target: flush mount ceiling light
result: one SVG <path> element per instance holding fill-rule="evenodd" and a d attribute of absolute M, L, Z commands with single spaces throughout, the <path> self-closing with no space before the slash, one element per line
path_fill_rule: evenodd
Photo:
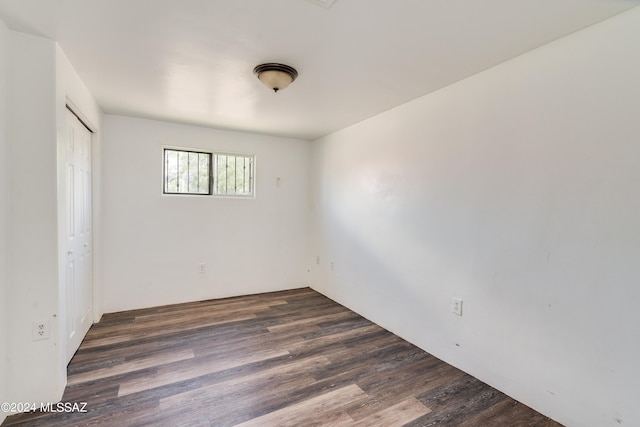
<path fill-rule="evenodd" d="M 267 87 L 275 92 L 284 89 L 297 78 L 298 74 L 295 69 L 287 65 L 276 63 L 265 63 L 255 67 L 253 71 L 254 75 Z"/>
<path fill-rule="evenodd" d="M 312 3 L 318 5 L 327 9 L 331 7 L 335 1 L 336 0 L 308 0 Z"/>

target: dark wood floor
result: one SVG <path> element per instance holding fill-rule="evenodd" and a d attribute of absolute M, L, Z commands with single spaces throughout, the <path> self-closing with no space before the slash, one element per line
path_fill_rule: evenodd
<path fill-rule="evenodd" d="M 74 403 L 85 402 L 87 412 L 18 414 L 7 418 L 2 426 L 22 425 L 56 427 L 99 425 L 114 426 L 385 426 L 554 426 L 558 424 L 472 377 L 434 357 L 318 293 L 307 288 L 290 291 L 167 306 L 104 315 L 102 321 L 92 327 L 68 368 L 68 383 L 62 402 Z"/>

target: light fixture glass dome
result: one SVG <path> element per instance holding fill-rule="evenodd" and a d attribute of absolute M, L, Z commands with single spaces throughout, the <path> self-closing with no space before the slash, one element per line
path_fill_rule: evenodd
<path fill-rule="evenodd" d="M 264 85 L 275 92 L 286 88 L 297 78 L 298 74 L 294 68 L 283 64 L 273 63 L 265 63 L 255 67 L 253 71 L 256 76 Z"/>

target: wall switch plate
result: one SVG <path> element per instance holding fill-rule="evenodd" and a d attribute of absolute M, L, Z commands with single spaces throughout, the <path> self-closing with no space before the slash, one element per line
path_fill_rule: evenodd
<path fill-rule="evenodd" d="M 462 316 L 462 311 L 463 301 L 461 298 L 453 297 L 452 300 L 452 313 L 458 315 L 458 316 Z"/>
<path fill-rule="evenodd" d="M 39 321 L 34 321 L 32 324 L 32 340 L 35 341 L 42 340 L 50 338 L 50 324 L 48 320 L 41 320 Z"/>

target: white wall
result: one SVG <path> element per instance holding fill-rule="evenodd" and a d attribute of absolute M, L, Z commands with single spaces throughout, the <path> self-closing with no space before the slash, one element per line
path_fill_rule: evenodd
<path fill-rule="evenodd" d="M 305 141 L 234 132 L 141 119 L 107 115 L 104 120 L 103 145 L 104 303 L 105 312 L 307 286 L 309 142 Z M 162 196 L 163 145 L 256 154 L 256 199 L 220 198 L 200 196 Z M 201 275 L 197 269 L 200 263 L 206 264 L 207 272 Z M 276 186 L 278 176 L 281 184 Z"/>
<path fill-rule="evenodd" d="M 0 147 L 0 166 L 3 174 L 0 180 L 0 264 L 2 273 L 1 332 L 2 351 L 7 353 L 0 364 L 0 373 L 2 377 L 1 400 L 11 402 L 43 402 L 60 400 L 66 383 L 66 369 L 63 332 L 60 327 L 65 317 L 58 264 L 57 142 L 64 131 L 65 106 L 68 99 L 99 128 L 101 112 L 58 46 L 49 40 L 8 30 L 3 26 L 0 30 L 0 59 L 0 93 L 3 104 L 0 108 L 0 134 L 3 138 Z M 50 340 L 32 341 L 32 321 L 49 320 L 51 329 Z"/>
<path fill-rule="evenodd" d="M 9 197 L 8 222 L 8 279 L 9 351 L 8 400 L 16 402 L 54 400 L 61 395 L 64 385 L 54 373 L 59 371 L 55 334 L 57 333 L 57 277 L 56 152 L 55 69 L 55 45 L 51 41 L 9 30 L 7 38 L 9 78 L 7 93 L 9 102 L 8 117 L 8 193 Z M 52 340 L 31 341 L 32 321 L 46 320 L 51 323 Z"/>
<path fill-rule="evenodd" d="M 458 83 L 317 141 L 313 149 L 313 248 L 309 263 L 319 254 L 321 263 L 314 268 L 311 286 L 436 355 L 568 426 L 640 425 L 637 384 L 640 373 L 640 315 L 634 304 L 640 299 L 640 199 L 637 192 L 640 179 L 640 58 L 637 42 L 640 38 L 640 7 L 548 45 Z M 463 298 L 463 318 L 450 313 L 452 296 Z"/>
<path fill-rule="evenodd" d="M 1 19 L 0 21 L 0 402 L 6 402 L 8 393 L 7 384 L 8 360 L 8 331 L 9 327 L 6 302 L 8 290 L 7 261 L 7 211 L 8 207 L 7 186 L 7 169 L 8 165 L 7 156 L 7 124 L 6 120 L 7 110 L 7 97 L 6 93 L 7 73 L 7 61 L 8 57 L 6 43 L 8 31 Z M 0 410 L 0 424 L 5 419 L 6 414 Z"/>

